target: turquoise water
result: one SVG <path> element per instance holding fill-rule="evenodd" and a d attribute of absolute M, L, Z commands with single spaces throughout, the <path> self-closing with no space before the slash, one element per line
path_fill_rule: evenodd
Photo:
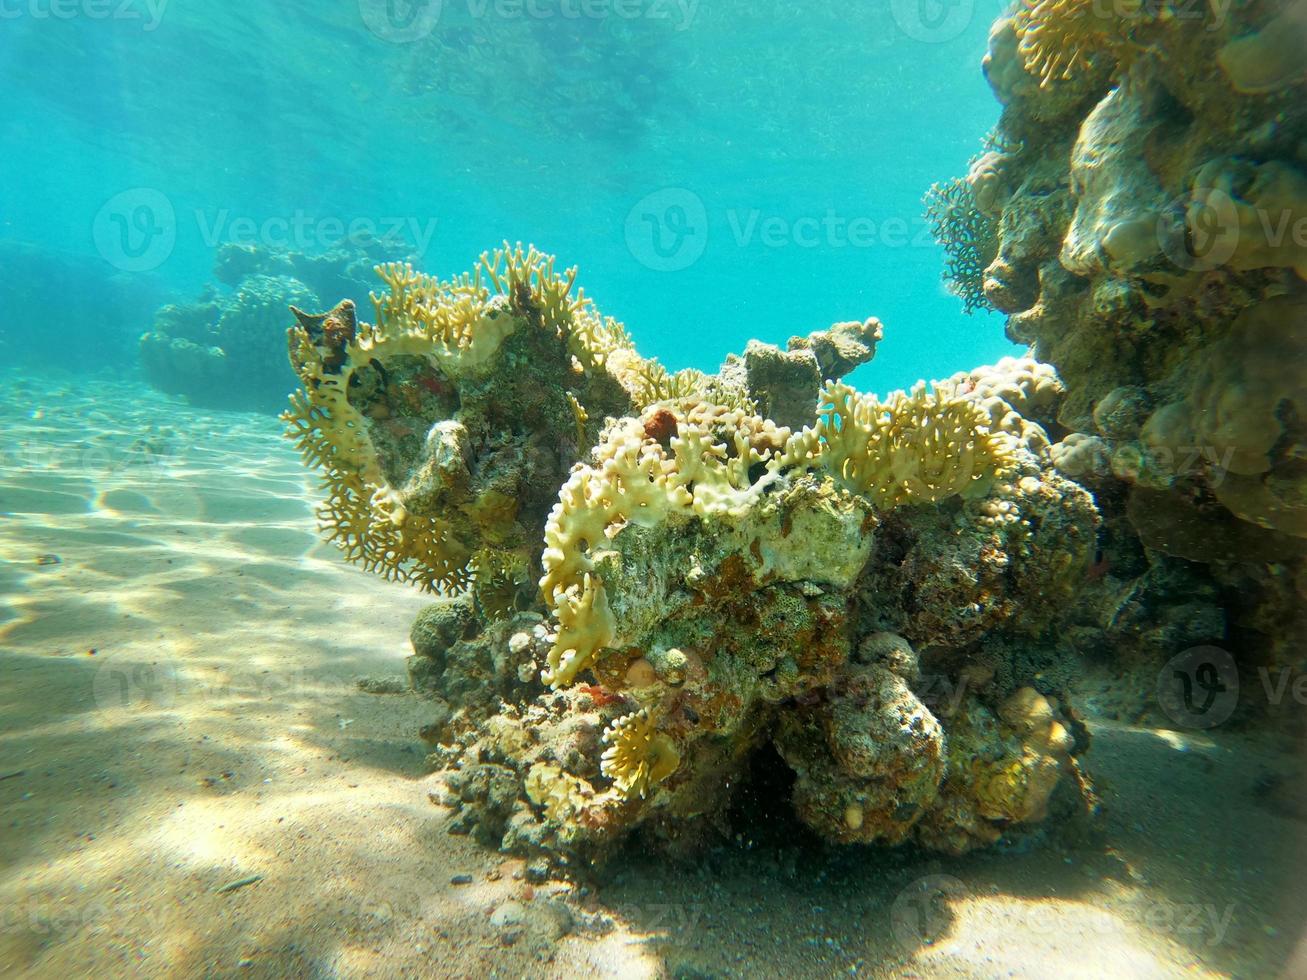
<path fill-rule="evenodd" d="M 853 383 L 881 392 L 1011 354 L 997 314 L 966 315 L 941 283 L 942 254 L 925 229 L 920 199 L 931 183 L 962 172 L 999 112 L 979 68 L 996 3 L 809 4 L 736 0 L 551 0 L 407 4 L 401 0 L 308 4 L 163 0 L 8 0 L 0 12 L 0 77 L 9 96 L 0 125 L 0 245 L 9 272 L 0 288 L 0 344 L 10 358 L 134 369 L 136 341 L 160 301 L 190 299 L 210 277 L 215 247 L 226 240 L 317 251 L 350 229 L 402 233 L 430 273 L 455 274 L 503 239 L 528 241 L 581 268 L 580 280 L 604 312 L 625 321 L 641 350 L 671 366 L 710 369 L 753 336 L 776 343 L 842 319 L 883 318 L 887 340 Z"/>
<path fill-rule="evenodd" d="M 297 379 L 284 353 L 291 297 L 364 299 L 359 270 L 310 262 L 346 239 L 448 278 L 506 239 L 557 254 L 599 306 L 669 369 L 715 370 L 728 353 L 874 315 L 886 324 L 876 357 L 847 380 L 878 394 L 1016 355 L 997 312 L 964 313 L 922 212 L 930 185 L 964 174 L 1001 112 L 980 68 L 1000 0 L 0 0 L 0 735 L 0 976 L 817 977 L 1272 977 L 1302 933 L 1301 617 L 1307 577 L 1299 531 L 1274 532 L 1219 495 L 1236 425 L 1170 476 L 1144 443 L 1201 403 L 1230 409 L 1245 377 L 1283 380 L 1260 345 L 1228 358 L 1252 303 L 1303 287 L 1286 266 L 1217 279 L 1196 251 L 1173 303 L 1114 270 L 1048 279 L 1066 393 L 1054 407 L 1048 377 L 1025 364 L 959 383 L 950 399 L 1002 410 L 1019 387 L 1021 448 L 993 449 L 985 420 L 917 428 L 951 455 L 946 496 L 906 497 L 921 461 L 885 440 L 904 491 L 891 503 L 837 457 L 862 406 L 833 397 L 824 436 L 778 444 L 763 426 L 691 468 L 674 433 L 699 417 L 662 395 L 590 453 L 606 413 L 639 408 L 597 370 L 562 401 L 567 354 L 488 395 L 475 367 L 397 353 L 349 368 L 338 402 L 349 319 L 304 319 L 313 426 L 364 427 L 374 448 L 305 466 L 274 414 Z M 593 618 L 640 618 L 638 638 L 567 693 L 532 687 L 564 626 L 560 596 L 539 592 L 546 511 L 594 476 L 590 519 L 618 497 L 599 462 L 622 438 L 679 480 L 656 501 L 574 533 L 575 556 L 629 594 Z M 508 857 L 551 818 L 531 783 L 633 794 L 605 764 L 620 704 L 622 727 L 662 711 L 643 763 L 681 765 L 693 792 L 651 796 L 638 835 L 601 870 Z M 1192 160 L 1178 149 L 1186 125 L 1177 79 L 1220 71 L 1213 38 L 1148 52 L 1173 68 L 1137 89 L 1142 144 L 1158 153 L 1177 229 L 1190 226 L 1188 165 L 1253 150 L 1300 176 L 1306 141 L 1287 149 L 1300 116 L 1240 115 Z M 325 495 L 329 525 L 385 573 L 462 555 L 432 556 L 447 517 L 475 579 L 467 619 L 431 617 L 433 597 L 350 564 L 317 525 Z M 1276 405 L 1264 487 L 1303 500 L 1302 392 Z M 481 755 L 487 731 L 551 740 L 549 765 Z M 232 244 L 257 248 L 267 265 L 220 281 L 214 267 Z M 836 769 L 824 830 L 795 787 Z M 1056 168 L 1043 156 L 1006 162 L 1040 201 Z M 1138 238 L 1141 217 L 1113 200 L 1096 231 Z M 1114 142 L 1103 180 L 1153 187 Z M 1046 815 L 1011 787 L 1062 774 Z M 523 330 L 503 342 L 513 368 L 551 346 Z M 714 441 L 740 420 L 705 401 L 739 391 L 701 387 Z M 1055 256 L 1069 211 L 1022 244 Z M 545 723 L 608 708 L 607 734 Z M 1111 8 L 1183 20 L 1189 0 Z M 1262 18 L 1268 5 L 1211 2 L 1210 11 Z M 504 803 L 530 822 L 470 824 Z M 464 770 L 487 781 L 455 799 L 448 777 Z M 944 810 L 937 841 L 902 836 Z M 1035 210 L 1003 206 L 1013 240 Z"/>

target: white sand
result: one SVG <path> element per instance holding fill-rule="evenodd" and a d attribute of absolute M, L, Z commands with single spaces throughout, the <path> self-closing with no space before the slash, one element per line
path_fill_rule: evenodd
<path fill-rule="evenodd" d="M 1284 770 L 1289 760 L 1239 739 L 1178 741 L 1131 729 L 1099 727 L 1091 762 L 1110 805 L 1105 846 L 940 860 L 905 852 L 728 850 L 691 868 L 637 859 L 593 892 L 571 891 L 579 922 L 571 935 L 555 942 L 533 931 L 507 947 L 487 912 L 514 896 L 534 910 L 563 885 L 525 890 L 520 865 L 443 831 L 449 812 L 432 804 L 417 729 L 428 717 L 417 696 L 360 694 L 356 677 L 402 676 L 409 625 L 425 599 L 345 566 L 314 534 L 312 481 L 270 417 L 199 412 L 128 382 L 9 376 L 0 390 L 0 975 L 517 976 L 886 976 L 1143 977 L 1274 976 L 1302 921 L 1298 822 L 1257 807 L 1247 791 L 1259 773 Z M 948 876 L 934 892 L 912 884 L 929 875 Z M 262 880 L 226 893 L 217 888 L 257 874 Z"/>

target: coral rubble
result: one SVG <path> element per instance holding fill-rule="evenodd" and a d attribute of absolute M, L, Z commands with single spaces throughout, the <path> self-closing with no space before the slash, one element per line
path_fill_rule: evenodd
<path fill-rule="evenodd" d="M 1099 515 L 1088 492 L 1055 469 L 1049 429 L 1066 392 L 1049 366 L 1018 358 L 877 399 L 837 380 L 872 357 L 884 330 L 877 319 L 835 325 L 779 347 L 754 343 L 715 375 L 667 370 L 639 356 L 621 326 L 604 318 L 547 255 L 505 244 L 469 274 L 442 283 L 396 264 L 379 268 L 385 288 L 373 297 L 376 324 L 360 323 L 350 302 L 321 315 L 296 310 L 289 353 L 303 386 L 285 417 L 291 434 L 324 478 L 324 528 L 349 557 L 375 572 L 443 594 L 413 628 L 412 681 L 433 700 L 433 722 L 424 730 L 462 832 L 575 869 L 600 861 L 637 831 L 660 848 L 687 849 L 716 829 L 754 760 L 767 753 L 792 774 L 794 813 L 815 832 L 836 842 L 916 842 L 954 853 L 995 842 L 1012 828 L 1041 820 L 1053 791 L 1083 749 L 1065 693 L 1074 669 L 1052 658 L 1055 613 L 1083 579 L 1094 554 Z"/>

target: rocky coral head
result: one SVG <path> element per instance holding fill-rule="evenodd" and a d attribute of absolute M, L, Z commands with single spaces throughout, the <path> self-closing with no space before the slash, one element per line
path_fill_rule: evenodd
<path fill-rule="evenodd" d="M 293 305 L 289 307 L 297 322 L 314 344 L 339 349 L 353 341 L 357 335 L 357 322 L 355 304 L 351 299 L 344 299 L 329 311 L 322 313 L 309 313 Z"/>
<path fill-rule="evenodd" d="M 415 632 L 413 675 L 440 692 L 445 714 L 428 738 L 469 828 L 505 849 L 592 867 L 635 829 L 689 846 L 713 826 L 757 752 L 770 744 L 795 774 L 794 804 L 800 819 L 833 841 L 900 843 L 912 837 L 953 852 L 997 841 L 1008 821 L 1037 819 L 1068 755 L 1056 706 L 1028 698 L 997 721 L 998 690 L 947 714 L 912 690 L 922 673 L 912 644 L 961 652 L 1002 629 L 1034 636 L 1047 622 L 1040 609 L 1083 569 L 1097 514 L 1084 491 L 1052 473 L 1045 430 L 1063 390 L 1054 372 L 1029 359 L 1010 361 L 880 399 L 822 379 L 867 361 L 884 331 L 875 318 L 841 323 L 780 348 L 756 343 L 714 377 L 690 370 L 674 374 L 638 356 L 620 326 L 601 318 L 546 255 L 509 247 L 483 257 L 478 271 L 442 283 L 397 263 L 382 268 L 375 324 L 359 323 L 349 301 L 319 315 L 296 309 L 290 356 L 303 385 L 285 418 L 307 461 L 324 474 L 323 528 L 351 560 L 390 579 L 467 598 L 423 618 Z"/>
<path fill-rule="evenodd" d="M 349 346 L 355 342 L 358 332 L 355 304 L 351 299 L 344 299 L 329 311 L 318 314 L 308 313 L 291 304 L 289 308 L 310 344 L 322 353 L 324 371 L 337 374 L 345 363 Z M 293 329 L 289 339 L 292 361 L 298 373 L 302 366 L 296 359 L 297 337 Z"/>
<path fill-rule="evenodd" d="M 324 343 L 332 349 L 342 349 L 355 340 L 357 335 L 357 324 L 353 300 L 345 299 L 328 314 L 323 324 Z"/>

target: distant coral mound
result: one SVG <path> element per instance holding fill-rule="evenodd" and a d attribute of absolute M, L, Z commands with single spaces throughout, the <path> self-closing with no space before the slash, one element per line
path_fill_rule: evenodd
<path fill-rule="evenodd" d="M 319 255 L 229 242 L 219 248 L 215 261 L 215 277 L 222 286 L 209 285 L 195 302 L 165 305 L 156 312 L 153 327 L 140 338 L 140 362 L 147 379 L 154 387 L 203 407 L 264 412 L 280 412 L 297 381 L 286 361 L 286 330 L 295 322 L 289 308 L 317 309 L 322 295 L 366 298 L 375 265 L 401 257 L 403 250 L 367 238 L 342 242 Z"/>

